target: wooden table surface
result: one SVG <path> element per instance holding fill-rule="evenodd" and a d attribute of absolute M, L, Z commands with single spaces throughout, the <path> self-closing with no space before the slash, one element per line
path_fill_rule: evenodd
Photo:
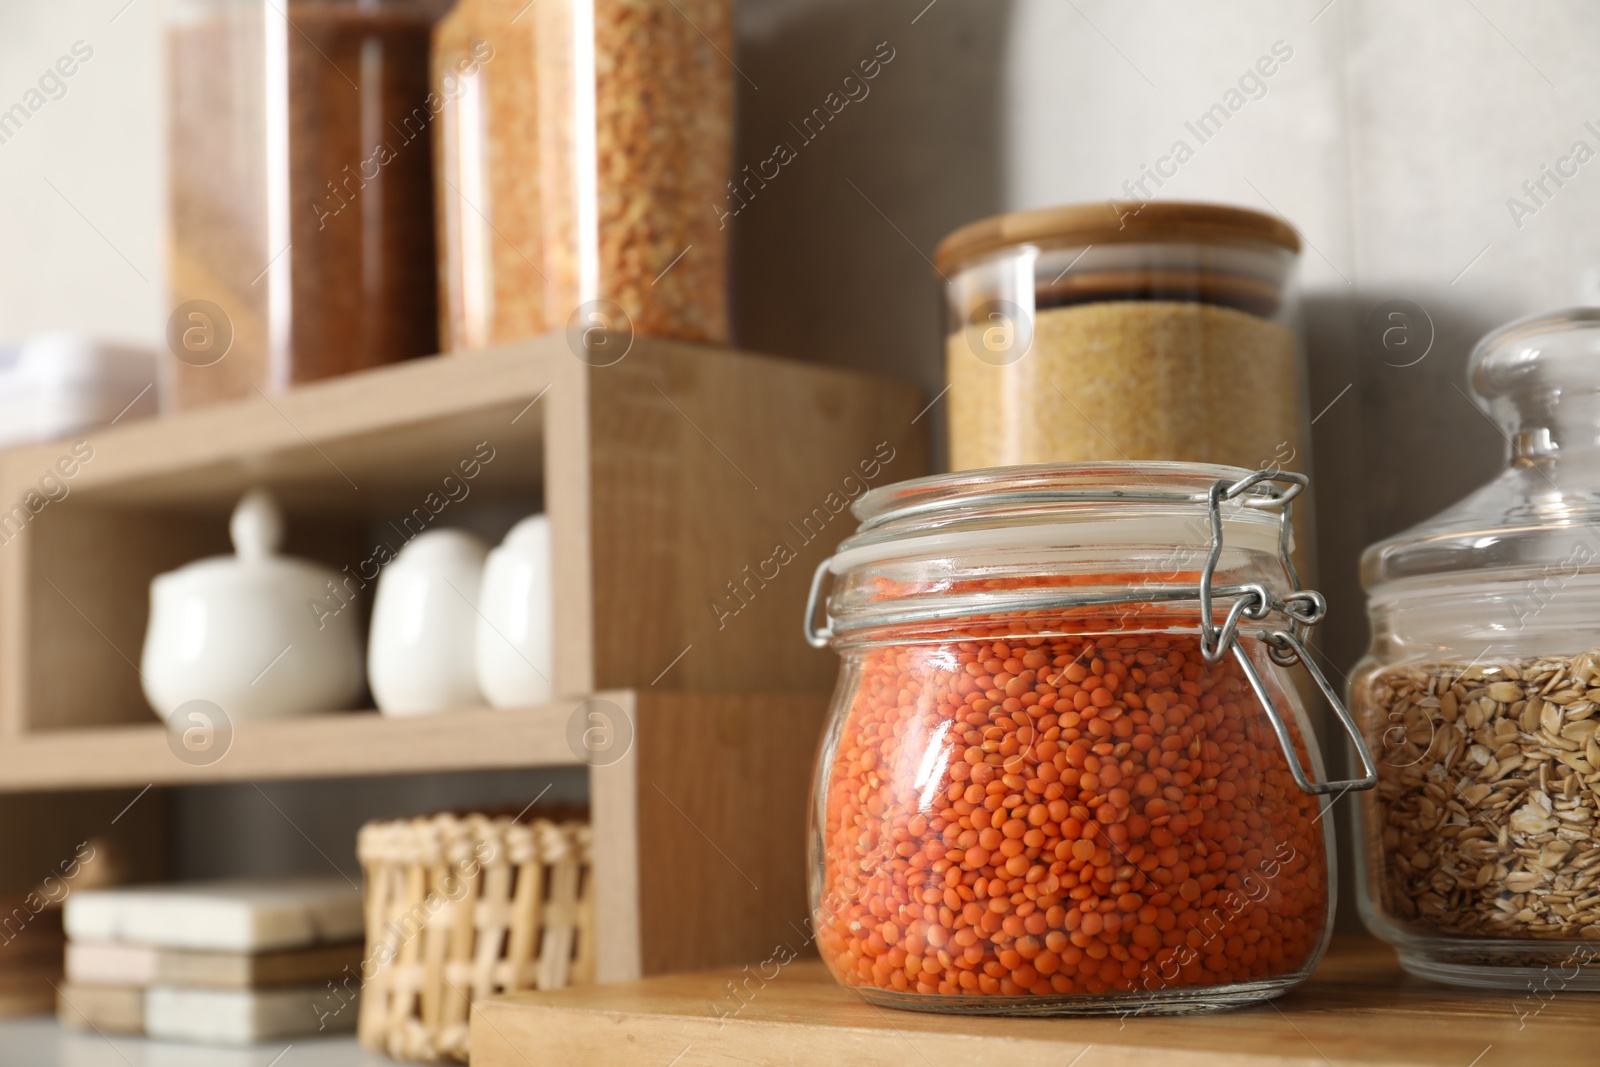
<path fill-rule="evenodd" d="M 739 971 L 714 972 L 498 998 L 474 1008 L 472 1035 L 474 1067 L 528 1067 L 535 1062 L 660 1067 L 740 1064 L 925 1067 L 1029 1062 L 1069 1067 L 1272 1065 L 1276 1067 L 1342 1067 L 1348 1063 L 1397 1067 L 1595 1067 L 1600 1064 L 1600 994 L 1561 990 L 1556 977 L 1542 1000 L 1526 992 L 1473 992 L 1433 984 L 1403 974 L 1390 950 L 1369 938 L 1340 939 L 1309 983 L 1271 1003 L 1229 1012 L 1183 1017 L 1034 1019 L 950 1016 L 876 1008 L 835 984 L 816 960 L 802 959 L 783 967 L 734 1014 L 726 983 Z"/>

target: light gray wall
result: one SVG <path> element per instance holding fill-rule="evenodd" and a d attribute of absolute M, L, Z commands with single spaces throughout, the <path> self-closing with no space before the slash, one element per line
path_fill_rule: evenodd
<path fill-rule="evenodd" d="M 1600 118 L 1588 55 L 1600 41 L 1600 9 L 1570 1 L 1525 7 L 1506 2 L 1322 0 L 1210 3 L 1014 0 L 1003 6 L 955 0 L 853 3 L 745 0 L 740 62 L 761 89 L 744 94 L 741 139 L 758 145 L 814 103 L 868 39 L 891 40 L 898 54 L 871 97 L 839 117 L 840 141 L 801 159 L 737 222 L 742 340 L 794 355 L 891 370 L 941 389 L 937 280 L 925 258 L 953 225 L 987 213 L 1116 196 L 1179 137 L 1197 146 L 1195 155 L 1156 196 L 1219 201 L 1280 211 L 1307 239 L 1301 272 L 1319 515 L 1320 581 L 1333 604 L 1321 641 L 1332 665 L 1347 670 L 1366 642 L 1355 564 L 1362 546 L 1433 513 L 1488 478 L 1500 462 L 1501 438 L 1456 389 L 1470 344 L 1493 324 L 1542 308 L 1600 299 L 1600 269 L 1592 222 L 1600 207 L 1600 161 L 1590 165 L 1518 229 L 1504 201 L 1581 136 L 1600 149 L 1583 121 Z M 1203 145 L 1185 128 L 1278 41 L 1294 50 L 1265 88 Z M 1422 305 L 1436 333 L 1429 355 L 1414 367 L 1375 344 L 1373 309 L 1398 298 Z"/>
<path fill-rule="evenodd" d="M 15 105 L 79 41 L 93 55 L 64 80 L 65 94 L 45 105 L 0 146 L 0 218 L 0 339 L 9 340 L 39 330 L 69 328 L 155 344 L 163 325 L 165 138 L 159 65 L 158 0 L 102 0 L 61 3 L 0 0 L 0 113 Z"/>

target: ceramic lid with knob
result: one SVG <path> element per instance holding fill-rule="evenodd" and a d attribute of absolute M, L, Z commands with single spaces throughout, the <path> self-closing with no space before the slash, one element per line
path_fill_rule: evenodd
<path fill-rule="evenodd" d="M 254 489 L 240 499 L 231 516 L 229 528 L 235 554 L 209 557 L 185 565 L 156 578 L 155 583 L 167 585 L 179 584 L 221 588 L 275 583 L 290 578 L 315 581 L 319 586 L 334 573 L 324 566 L 296 558 L 280 555 L 285 529 L 284 518 L 275 498 L 265 490 Z"/>
<path fill-rule="evenodd" d="M 1556 571 L 1570 580 L 1600 558 L 1600 423 L 1600 308 L 1569 308 L 1519 319 L 1486 335 L 1473 350 L 1467 370 L 1475 401 L 1499 425 L 1507 440 L 1507 466 L 1498 477 L 1456 504 L 1419 525 L 1368 547 L 1362 558 L 1362 581 L 1368 592 L 1388 591 L 1397 594 L 1454 581 L 1538 580 Z"/>

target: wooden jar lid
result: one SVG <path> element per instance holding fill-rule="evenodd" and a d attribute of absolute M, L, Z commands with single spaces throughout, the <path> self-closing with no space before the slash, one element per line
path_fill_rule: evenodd
<path fill-rule="evenodd" d="M 1294 228 L 1278 216 L 1217 203 L 1102 201 L 1003 214 L 972 222 L 948 234 L 935 251 L 935 264 L 940 273 L 957 268 L 975 258 L 1023 243 L 1061 247 L 1160 241 L 1190 242 L 1212 244 L 1274 244 L 1296 254 L 1302 242 Z"/>

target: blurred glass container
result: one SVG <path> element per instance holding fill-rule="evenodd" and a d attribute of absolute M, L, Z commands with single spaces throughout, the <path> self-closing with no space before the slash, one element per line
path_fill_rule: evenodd
<path fill-rule="evenodd" d="M 0 448 L 65 437 L 98 426 L 150 417 L 158 413 L 155 385 L 159 360 L 154 350 L 95 339 L 89 336 L 62 331 L 35 334 L 16 346 L 0 347 Z M 77 467 L 64 457 L 58 467 L 62 474 Z"/>
<path fill-rule="evenodd" d="M 441 347 L 453 353 L 545 332 L 539 161 L 537 19 L 524 0 L 459 0 L 433 31 L 432 77 L 446 91 L 435 151 Z"/>
<path fill-rule="evenodd" d="M 477 348 L 551 330 L 570 329 L 576 341 L 590 339 L 595 329 L 723 344 L 728 339 L 726 214 L 717 207 L 729 201 L 735 67 L 731 0 L 540 0 L 460 0 L 433 35 L 433 69 L 437 81 L 458 80 L 459 91 L 447 94 L 437 147 L 440 261 L 439 280 L 444 347 L 450 351 Z"/>
<path fill-rule="evenodd" d="M 1373 932 L 1396 947 L 1407 970 L 1442 982 L 1522 990 L 1600 989 L 1600 533 L 1600 308 L 1575 308 L 1523 318 L 1487 335 L 1472 353 L 1468 375 L 1478 404 L 1498 423 L 1508 442 L 1507 466 L 1496 478 L 1443 513 L 1367 549 L 1361 564 L 1374 636 L 1368 655 L 1352 674 L 1350 700 L 1379 762 L 1379 786 L 1361 802 L 1362 915 Z M 1519 1014 L 1539 1009 L 1541 1000 L 1512 1001 Z"/>
<path fill-rule="evenodd" d="M 428 36 L 445 0 L 177 0 L 168 8 L 170 253 L 171 347 L 178 358 L 166 386 L 172 406 L 190 407 L 249 395 L 437 351 L 437 329 L 430 129 L 443 102 L 428 86 Z"/>

